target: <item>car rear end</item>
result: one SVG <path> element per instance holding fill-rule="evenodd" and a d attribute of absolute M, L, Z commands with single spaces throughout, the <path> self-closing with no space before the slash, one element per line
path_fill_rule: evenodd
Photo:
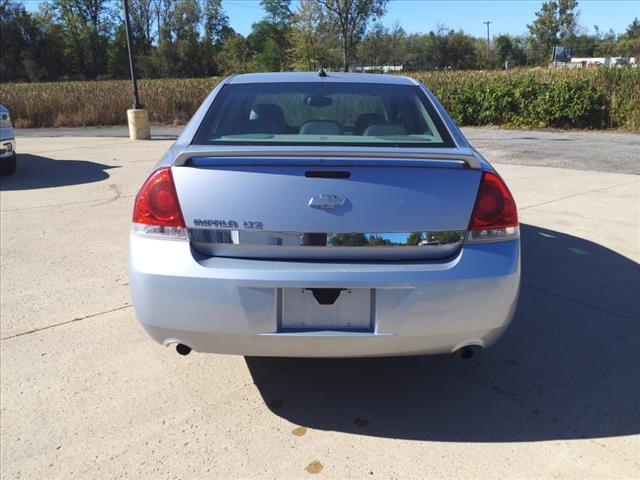
<path fill-rule="evenodd" d="M 306 77 L 295 87 L 286 82 L 257 83 L 260 94 L 247 94 L 247 88 L 227 91 L 226 102 L 216 103 L 220 90 L 207 100 L 182 137 L 143 185 L 136 199 L 130 250 L 130 286 L 137 316 L 148 333 L 159 343 L 184 345 L 197 351 L 265 356 L 330 357 L 401 355 L 453 352 L 469 346 L 486 347 L 496 340 L 510 322 L 517 302 L 520 275 L 519 234 L 515 202 L 501 179 L 477 153 L 472 151 L 429 93 L 414 82 L 396 89 L 367 83 L 349 76 L 321 82 Z M 228 105 L 243 112 L 228 136 L 215 127 Z M 419 100 L 429 121 L 410 120 Z M 227 102 L 234 94 L 247 100 L 243 106 Z M 359 92 L 351 104 L 346 100 L 350 90 Z M 348 104 L 349 115 L 341 115 Z"/>

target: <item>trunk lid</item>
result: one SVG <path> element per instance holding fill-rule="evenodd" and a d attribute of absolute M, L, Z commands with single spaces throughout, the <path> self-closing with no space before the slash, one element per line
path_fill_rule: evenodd
<path fill-rule="evenodd" d="M 369 157 L 347 158 L 324 158 L 279 156 L 247 157 L 199 157 L 187 159 L 171 168 L 183 216 L 195 249 L 206 255 L 259 258 L 385 260 L 449 257 L 460 248 L 471 216 L 481 176 L 481 169 L 471 168 L 463 158 L 434 158 L 394 159 Z"/>

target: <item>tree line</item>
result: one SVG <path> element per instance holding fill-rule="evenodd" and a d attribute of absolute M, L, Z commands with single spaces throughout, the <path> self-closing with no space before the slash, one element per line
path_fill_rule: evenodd
<path fill-rule="evenodd" d="M 253 25 L 250 34 L 244 36 L 232 30 L 221 0 L 129 0 L 133 44 L 138 74 L 143 78 L 198 77 L 255 71 L 316 70 L 320 68 L 344 70 L 360 65 L 377 66 L 402 65 L 405 70 L 432 69 L 497 69 L 507 61 L 519 66 L 547 65 L 554 45 L 572 47 L 574 56 L 640 56 L 640 20 L 634 19 L 624 33 L 602 32 L 595 26 L 595 33 L 587 33 L 578 23 L 578 0 L 551 0 L 543 2 L 524 36 L 498 35 L 489 41 L 441 26 L 425 34 L 407 33 L 398 22 L 388 28 L 379 21 L 385 13 L 388 0 L 299 0 L 294 6 L 291 0 L 260 0 L 266 16 Z M 1 47 L 0 78 L 1 82 L 112 79 L 126 78 L 129 74 L 126 33 L 124 25 L 122 0 L 51 0 L 41 3 L 37 12 L 29 12 L 19 0 L 0 0 L 0 43 Z"/>

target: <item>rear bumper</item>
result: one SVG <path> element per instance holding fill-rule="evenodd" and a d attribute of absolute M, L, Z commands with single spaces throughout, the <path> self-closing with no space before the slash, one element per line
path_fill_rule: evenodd
<path fill-rule="evenodd" d="M 465 345 L 488 346 L 496 340 L 511 321 L 517 302 L 520 274 L 519 240 L 465 246 L 456 257 L 443 262 L 369 263 L 340 264 L 219 258 L 198 259 L 187 242 L 160 240 L 141 237 L 133 234 L 130 243 L 129 276 L 134 309 L 143 327 L 154 340 L 163 344 L 184 343 L 196 351 L 260 356 L 329 357 L 408 355 L 452 352 Z M 278 288 L 375 288 L 375 319 L 372 333 L 330 331 L 277 333 Z"/>

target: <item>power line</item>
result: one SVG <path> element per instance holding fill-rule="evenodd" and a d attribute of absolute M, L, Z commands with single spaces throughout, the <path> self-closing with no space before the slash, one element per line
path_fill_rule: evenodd
<path fill-rule="evenodd" d="M 254 5 L 245 3 L 245 1 L 241 0 L 223 0 L 223 5 L 226 4 L 230 4 L 236 6 L 237 6 L 259 10 L 263 11 L 263 8 L 259 6 Z M 254 3 L 256 2 L 253 0 L 245 0 Z"/>

